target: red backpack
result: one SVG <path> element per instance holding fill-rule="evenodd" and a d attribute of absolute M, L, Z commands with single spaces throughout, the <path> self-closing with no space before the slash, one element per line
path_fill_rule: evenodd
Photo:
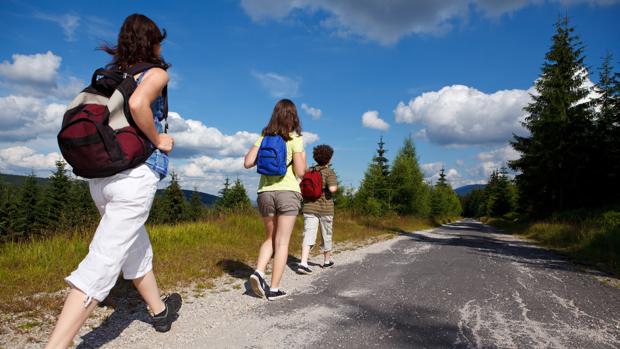
<path fill-rule="evenodd" d="M 321 172 L 314 167 L 310 171 L 305 173 L 302 180 L 300 184 L 301 192 L 303 198 L 309 201 L 313 201 L 317 200 L 322 197 L 323 191 L 323 181 L 322 177 Z"/>
<path fill-rule="evenodd" d="M 145 162 L 155 149 L 153 145 L 137 126 L 132 118 L 128 103 L 130 96 L 135 90 L 137 86 L 134 76 L 151 68 L 156 67 L 165 68 L 159 65 L 143 63 L 139 63 L 126 72 L 112 71 L 101 68 L 96 70 L 92 77 L 91 84 L 82 91 L 69 105 L 64 115 L 61 129 L 57 137 L 60 150 L 64 158 L 72 167 L 75 174 L 85 178 L 97 178 L 108 177 L 127 169 L 135 167 Z M 163 88 L 162 95 L 165 100 L 164 114 L 167 118 L 167 88 Z"/>

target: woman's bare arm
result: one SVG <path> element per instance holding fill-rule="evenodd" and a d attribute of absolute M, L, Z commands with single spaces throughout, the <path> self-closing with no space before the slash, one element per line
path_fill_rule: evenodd
<path fill-rule="evenodd" d="M 144 76 L 141 82 L 129 99 L 129 105 L 132 116 L 138 127 L 157 148 L 165 152 L 171 151 L 173 143 L 172 137 L 166 134 L 158 134 L 153 121 L 153 114 L 151 108 L 151 104 L 159 95 L 168 82 L 169 79 L 166 71 L 160 68 L 151 68 Z"/>

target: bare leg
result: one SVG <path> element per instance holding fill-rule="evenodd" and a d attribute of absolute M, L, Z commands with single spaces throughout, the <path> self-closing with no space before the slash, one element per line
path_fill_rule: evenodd
<path fill-rule="evenodd" d="M 76 288 L 72 288 L 66 299 L 57 323 L 51 335 L 46 348 L 51 349 L 68 348 L 81 327 L 98 303 L 94 298 L 85 308 L 84 303 L 87 297 L 83 292 Z"/>
<path fill-rule="evenodd" d="M 304 265 L 307 265 L 311 248 L 313 246 L 307 245 L 302 245 L 301 261 L 300 263 Z"/>
<path fill-rule="evenodd" d="M 332 255 L 331 251 L 328 251 L 324 252 L 324 261 L 323 265 L 324 264 L 329 261 L 331 260 L 331 255 Z"/>
<path fill-rule="evenodd" d="M 141 277 L 133 280 L 134 285 L 146 303 L 153 314 L 158 314 L 165 310 L 165 306 L 160 297 L 160 292 L 153 272 L 149 271 L 148 273 Z"/>
<path fill-rule="evenodd" d="M 266 233 L 266 238 L 260 248 L 256 269 L 262 273 L 264 273 L 267 265 L 271 259 L 273 255 L 275 242 L 273 238 L 275 232 L 278 227 L 278 222 L 276 216 L 272 216 L 268 217 L 263 217 L 264 224 Z"/>
<path fill-rule="evenodd" d="M 288 248 L 291 234 L 296 220 L 296 216 L 278 216 L 277 221 L 277 228 L 275 236 L 275 251 L 272 277 L 271 288 L 279 288 L 279 283 L 282 277 L 288 256 Z"/>

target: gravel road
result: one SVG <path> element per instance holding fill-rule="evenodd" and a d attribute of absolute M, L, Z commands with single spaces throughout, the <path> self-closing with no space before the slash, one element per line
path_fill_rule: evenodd
<path fill-rule="evenodd" d="M 118 307 L 103 325 L 83 329 L 77 344 L 79 348 L 324 348 L 620 348 L 620 288 L 608 284 L 619 281 L 574 265 L 555 254 L 508 235 L 493 233 L 491 228 L 476 222 L 458 222 L 432 230 L 409 233 L 358 249 L 337 254 L 335 267 L 324 270 L 316 266 L 314 276 L 298 275 L 291 270 L 286 271 L 283 286 L 291 296 L 272 303 L 252 296 L 245 279 L 251 268 L 231 262 L 227 268 L 230 275 L 219 280 L 215 291 L 189 292 L 179 319 L 168 334 L 157 334 L 150 326 L 142 307 Z"/>

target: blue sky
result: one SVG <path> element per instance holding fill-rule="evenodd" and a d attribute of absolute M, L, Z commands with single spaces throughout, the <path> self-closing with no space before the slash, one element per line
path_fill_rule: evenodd
<path fill-rule="evenodd" d="M 64 106 L 85 84 L 93 70 L 109 61 L 108 55 L 94 49 L 104 41 L 113 42 L 124 17 L 135 12 L 144 13 L 169 32 L 162 53 L 171 64 L 170 131 L 177 139 L 177 148 L 172 154 L 172 162 L 185 188 L 195 187 L 215 194 L 226 176 L 241 178 L 253 194 L 257 181 L 256 173 L 242 169 L 241 158 L 269 118 L 274 103 L 281 97 L 291 98 L 299 109 L 309 154 L 313 145 L 326 143 L 335 147 L 334 165 L 344 185 L 357 186 L 375 150 L 379 135 L 383 135 L 391 159 L 407 136 L 414 136 L 420 163 L 429 181 L 443 165 L 454 187 L 485 181 L 490 171 L 518 155 L 506 145 L 512 133 L 524 133 L 519 121 L 550 44 L 557 16 L 568 14 L 585 46 L 586 60 L 595 83 L 601 59 L 608 50 L 614 55 L 617 68 L 620 60 L 619 0 L 568 1 L 518 0 L 422 1 L 228 0 L 199 3 L 186 1 L 106 2 L 105 7 L 96 2 L 1 1 L 0 62 L 0 172 L 47 175 L 59 153 L 55 140 Z"/>

